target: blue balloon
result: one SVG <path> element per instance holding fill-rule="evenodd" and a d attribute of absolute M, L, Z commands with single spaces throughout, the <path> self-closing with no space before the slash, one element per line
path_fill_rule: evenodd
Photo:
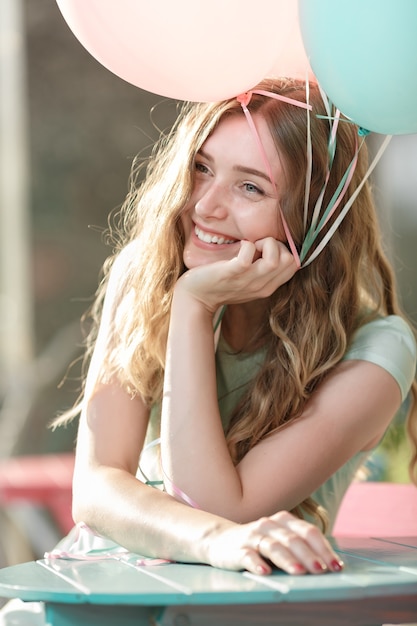
<path fill-rule="evenodd" d="M 370 131 L 386 134 L 398 134 L 417 133 L 417 0 L 299 0 L 299 18 L 303 42 L 313 71 L 318 81 L 330 99 L 340 111 L 358 125 Z"/>

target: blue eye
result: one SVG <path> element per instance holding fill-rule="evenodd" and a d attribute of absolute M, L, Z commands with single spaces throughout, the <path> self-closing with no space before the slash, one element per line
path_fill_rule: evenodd
<path fill-rule="evenodd" d="M 259 188 L 255 185 L 251 183 L 244 183 L 244 187 L 247 192 L 251 194 L 257 194 L 264 195 L 264 192 Z"/>

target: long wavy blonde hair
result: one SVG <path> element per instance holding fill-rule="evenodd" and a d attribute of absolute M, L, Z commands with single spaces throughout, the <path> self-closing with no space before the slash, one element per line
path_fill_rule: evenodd
<path fill-rule="evenodd" d="M 381 239 L 370 189 L 366 183 L 341 224 L 320 255 L 269 298 L 267 318 L 256 339 L 268 346 L 265 362 L 248 391 L 234 410 L 227 434 L 227 441 L 232 458 L 236 464 L 257 442 L 298 418 L 316 387 L 344 355 L 354 332 L 360 325 L 380 315 L 400 314 L 393 273 L 381 247 Z M 113 326 L 102 368 L 102 380 L 118 379 L 131 394 L 139 394 L 149 406 L 161 399 L 168 327 L 173 289 L 178 278 L 186 269 L 183 263 L 183 238 L 180 215 L 190 196 L 193 185 L 195 155 L 224 116 L 243 115 L 240 103 L 232 99 L 221 103 L 186 104 L 169 134 L 160 138 L 148 162 L 144 182 L 137 186 L 132 176 L 132 189 L 113 228 L 116 251 L 104 266 L 104 277 L 90 313 L 94 323 L 87 342 L 86 361 L 91 354 L 96 336 L 110 267 L 120 251 L 131 241 L 137 241 L 138 255 L 130 255 L 129 268 L 124 272 L 112 318 Z M 283 161 L 287 185 L 280 203 L 295 244 L 300 249 L 305 236 L 303 213 L 307 164 L 307 117 L 304 109 L 254 93 L 248 108 L 264 117 Z M 309 203 L 309 221 L 327 175 L 329 164 L 329 123 L 319 88 L 311 83 L 309 99 L 312 106 L 311 131 L 313 162 Z M 358 128 L 346 120 L 339 124 L 336 151 L 324 199 L 324 205 L 333 196 L 356 150 Z M 289 80 L 261 82 L 258 88 L 305 101 L 305 83 Z M 367 150 L 364 145 L 359 152 L 357 167 L 339 209 L 343 207 L 362 180 L 368 166 Z M 417 427 L 414 413 L 407 424 L 413 447 L 413 456 L 410 465 L 411 476 L 416 479 L 417 453 Z M 301 515 L 303 510 L 325 521 L 324 511 L 309 497 L 294 512 Z M 78 407 L 60 418 L 60 423 L 78 412 Z"/>

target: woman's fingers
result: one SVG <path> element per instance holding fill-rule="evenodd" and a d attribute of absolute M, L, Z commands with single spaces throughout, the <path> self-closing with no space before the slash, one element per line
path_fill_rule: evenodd
<path fill-rule="evenodd" d="M 258 538 L 256 543 L 258 553 L 269 560 L 276 566 L 292 574 L 300 574 L 308 572 L 314 574 L 319 574 L 329 571 L 341 571 L 343 563 L 332 549 L 328 541 L 316 527 L 285 512 L 281 512 L 271 517 L 259 521 Z"/>
<path fill-rule="evenodd" d="M 265 265 L 271 269 L 271 271 L 278 270 L 280 276 L 281 284 L 288 281 L 296 272 L 298 269 L 297 263 L 292 254 L 284 244 L 271 238 L 266 238 L 255 243 L 257 249 L 261 254 Z"/>
<path fill-rule="evenodd" d="M 284 244 L 271 238 L 267 238 L 256 242 L 242 241 L 238 255 L 232 259 L 225 261 L 220 261 L 194 268 L 185 273 L 178 281 L 178 288 L 183 288 L 213 311 L 223 304 L 235 304 L 268 297 L 277 289 L 291 278 L 298 269 L 294 258 Z"/>
<path fill-rule="evenodd" d="M 262 575 L 269 574 L 274 566 L 279 568 L 291 575 L 314 574 L 322 574 L 328 572 L 340 572 L 343 568 L 343 563 L 318 528 L 309 523 L 299 519 L 287 512 L 281 512 L 269 517 L 263 518 L 251 523 L 227 528 L 224 532 L 220 529 L 209 537 L 209 549 L 210 557 L 208 562 L 215 566 L 231 569 L 245 569 L 255 574 Z"/>
<path fill-rule="evenodd" d="M 239 254 L 235 258 L 242 268 L 248 268 L 252 265 L 254 261 L 260 255 L 257 255 L 257 249 L 254 243 L 250 242 L 246 240 L 242 240 L 240 244 Z"/>
<path fill-rule="evenodd" d="M 251 298 L 259 298 L 268 297 L 280 286 L 289 280 L 294 275 L 298 268 L 295 260 L 284 244 L 271 238 L 267 238 L 259 241 L 254 244 L 247 241 L 242 241 L 238 256 L 230 262 L 232 271 L 246 289 Z"/>
<path fill-rule="evenodd" d="M 310 524 L 300 519 L 291 516 L 287 523 L 289 529 L 296 531 L 311 551 L 322 559 L 323 563 L 331 570 L 338 571 L 343 567 L 343 563 L 332 548 L 328 540 L 323 535 L 316 526 Z"/>
<path fill-rule="evenodd" d="M 290 549 L 286 548 L 281 539 L 274 539 L 267 534 L 257 537 L 254 546 L 250 551 L 247 556 L 245 567 L 251 572 L 261 574 L 269 574 L 272 570 L 272 565 L 290 574 L 295 575 L 306 574 L 308 570 Z"/>

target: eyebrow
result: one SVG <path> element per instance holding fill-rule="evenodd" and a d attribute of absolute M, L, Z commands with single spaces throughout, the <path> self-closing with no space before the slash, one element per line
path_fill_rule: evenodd
<path fill-rule="evenodd" d="M 262 178 L 270 184 L 273 184 L 268 174 L 264 172 L 250 167 L 237 165 L 232 168 L 236 171 L 243 173 L 251 174 Z M 207 153 L 202 149 L 201 149 L 196 153 L 200 155 L 212 163 L 214 159 Z"/>

